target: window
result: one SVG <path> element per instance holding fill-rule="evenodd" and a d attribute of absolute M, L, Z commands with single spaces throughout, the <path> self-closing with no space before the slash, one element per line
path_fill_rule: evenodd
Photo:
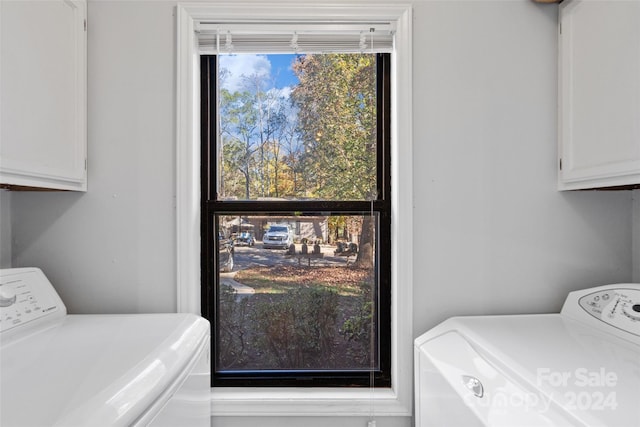
<path fill-rule="evenodd" d="M 392 208 L 391 333 L 391 388 L 314 388 L 212 387 L 212 416 L 258 416 L 291 415 L 370 416 L 374 407 L 376 415 L 407 417 L 412 414 L 412 368 L 412 322 L 413 257 L 412 148 L 412 10 L 411 4 L 354 3 L 346 1 L 339 4 L 318 2 L 276 3 L 258 3 L 246 0 L 237 0 L 222 6 L 216 2 L 180 4 L 176 7 L 176 260 L 177 311 L 185 313 L 201 314 L 203 296 L 201 290 L 201 181 L 200 177 L 201 163 L 200 55 L 208 52 L 202 49 L 202 26 L 212 22 L 233 21 L 240 17 L 251 16 L 254 23 L 289 22 L 303 22 L 307 24 L 388 22 L 395 26 L 392 57 L 391 94 L 391 162 Z M 428 277 L 415 279 L 428 283 Z"/>
<path fill-rule="evenodd" d="M 213 386 L 308 386 L 391 387 L 391 246 L 390 53 L 326 53 L 202 55 L 201 60 L 202 189 L 201 220 L 202 312 L 212 323 L 212 372 Z M 283 63 L 286 83 L 280 86 L 264 69 Z M 224 37 L 226 43 L 242 50 L 242 37 Z M 214 45 L 222 43 L 217 32 Z"/>

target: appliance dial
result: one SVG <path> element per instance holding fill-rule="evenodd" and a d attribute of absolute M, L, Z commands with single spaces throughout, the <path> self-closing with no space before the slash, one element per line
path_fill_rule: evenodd
<path fill-rule="evenodd" d="M 16 302 L 16 293 L 11 287 L 7 286 L 0 286 L 0 307 L 6 307 L 10 306 Z"/>
<path fill-rule="evenodd" d="M 634 305 L 628 304 L 632 306 L 630 307 L 626 304 L 623 308 L 623 313 L 629 318 L 635 321 L 640 321 L 640 304 L 632 304 Z"/>

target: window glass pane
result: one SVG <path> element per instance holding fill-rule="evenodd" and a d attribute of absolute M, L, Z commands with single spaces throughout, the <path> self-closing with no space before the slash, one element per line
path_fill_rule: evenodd
<path fill-rule="evenodd" d="M 376 54 L 308 54 L 286 55 L 219 55 L 218 74 L 219 127 L 217 153 L 218 159 L 217 190 L 218 200 L 372 200 L 377 198 L 376 151 L 377 130 L 376 117 Z"/>
<path fill-rule="evenodd" d="M 377 287 L 377 258 L 375 240 L 378 223 L 378 214 L 334 214 L 324 212 L 304 215 L 261 213 L 234 215 L 215 215 L 218 230 L 219 266 L 215 330 L 216 348 L 216 371 L 301 370 L 366 370 L 378 368 Z"/>

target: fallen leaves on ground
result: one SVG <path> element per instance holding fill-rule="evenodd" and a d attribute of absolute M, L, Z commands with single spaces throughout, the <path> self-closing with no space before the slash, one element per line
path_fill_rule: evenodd
<path fill-rule="evenodd" d="M 326 286 L 357 286 L 368 280 L 370 276 L 371 270 L 349 266 L 314 266 L 310 267 L 304 266 L 276 265 L 278 266 L 266 266 L 254 267 L 240 271 L 235 275 L 235 280 L 242 283 L 248 284 L 253 280 L 260 278 L 269 278 L 271 281 L 283 284 L 291 284 L 296 283 L 300 285 L 322 284 Z"/>

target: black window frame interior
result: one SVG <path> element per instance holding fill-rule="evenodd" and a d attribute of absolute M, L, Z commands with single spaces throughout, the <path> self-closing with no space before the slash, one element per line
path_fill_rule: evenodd
<path fill-rule="evenodd" d="M 326 200 L 258 201 L 219 201 L 216 194 L 217 160 L 216 146 L 217 136 L 217 55 L 204 55 L 200 56 L 201 114 L 201 299 L 202 315 L 212 323 L 211 356 L 212 387 L 391 387 L 391 183 L 390 138 L 391 110 L 391 53 L 378 53 L 376 60 L 377 84 L 377 199 L 370 201 L 330 201 Z M 305 213 L 329 212 L 333 214 L 371 214 L 372 210 L 378 216 L 378 224 L 375 250 L 377 255 L 377 292 L 375 296 L 378 327 L 378 343 L 377 368 L 373 370 L 339 371 L 316 370 L 290 371 L 230 371 L 218 372 L 216 365 L 216 312 L 219 275 L 217 265 L 218 245 L 216 221 L 216 215 L 238 215 L 267 212 L 271 214 L 300 212 Z"/>

